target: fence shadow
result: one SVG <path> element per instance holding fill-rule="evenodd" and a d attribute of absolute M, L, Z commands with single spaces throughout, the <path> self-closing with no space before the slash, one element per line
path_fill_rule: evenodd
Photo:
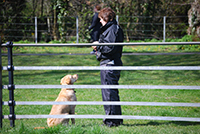
<path fill-rule="evenodd" d="M 181 66 L 196 66 L 200 65 L 200 63 L 198 59 L 200 58 L 200 55 L 196 54 L 192 55 L 126 55 L 122 56 L 122 58 L 124 65 L 133 66 L 153 66 L 157 65 L 162 66 L 175 66 L 180 65 L 180 61 L 181 62 Z"/>
<path fill-rule="evenodd" d="M 153 121 L 149 121 L 149 122 L 145 124 L 146 123 L 142 124 L 123 124 L 123 126 L 131 127 L 136 126 L 150 126 L 148 125 L 153 126 L 166 125 L 175 124 L 181 126 L 187 126 L 200 125 L 200 122 L 189 122 L 185 121 L 187 122 L 176 121 L 162 122 Z"/>

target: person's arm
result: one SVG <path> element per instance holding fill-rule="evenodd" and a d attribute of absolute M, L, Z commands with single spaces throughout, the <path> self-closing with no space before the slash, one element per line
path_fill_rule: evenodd
<path fill-rule="evenodd" d="M 104 38 L 102 40 L 104 41 L 101 43 L 115 43 L 116 37 L 116 30 L 114 29 L 110 29 L 109 32 L 104 35 L 103 34 Z M 97 49 L 98 50 L 103 54 L 112 54 L 116 52 L 117 46 L 111 45 L 108 45 L 104 46 L 97 46 L 96 50 Z"/>
<path fill-rule="evenodd" d="M 95 27 L 99 20 L 98 15 L 96 12 L 95 15 L 93 17 L 91 25 L 89 28 L 89 30 L 93 29 Z"/>

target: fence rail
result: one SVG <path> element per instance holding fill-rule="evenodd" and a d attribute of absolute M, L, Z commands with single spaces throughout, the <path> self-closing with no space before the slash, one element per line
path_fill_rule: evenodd
<path fill-rule="evenodd" d="M 130 66 L 118 66 L 110 67 L 94 66 L 15 66 L 14 65 L 13 70 L 112 70 L 110 69 L 115 70 L 200 70 L 200 66 L 134 66 L 136 67 Z M 3 65 L 2 70 L 8 70 L 9 67 L 4 66 Z"/>
<path fill-rule="evenodd" d="M 84 88 L 93 89 L 97 89 L 104 88 L 117 89 L 115 88 L 124 89 L 179 89 L 184 90 L 182 89 L 189 90 L 200 90 L 200 86 L 177 86 L 161 85 L 13 85 L 13 88 L 16 89 L 41 89 L 41 88 L 45 89 L 50 88 L 50 89 L 55 88 L 73 88 L 86 89 Z M 3 85 L 2 88 L 5 89 L 9 89 L 9 85 Z"/>
<path fill-rule="evenodd" d="M 141 43 L 137 42 L 138 43 L 104 43 L 94 44 L 96 45 L 114 45 L 131 46 L 141 46 L 158 45 L 200 45 L 200 42 L 145 42 Z M 83 46 L 93 46 L 95 45 L 91 43 L 71 43 L 61 44 L 63 43 L 55 44 L 57 43 L 53 44 L 44 44 L 40 43 L 34 44 L 35 43 L 31 44 L 32 43 L 28 44 L 12 44 L 13 48 L 14 46 L 23 47 L 59 47 L 57 46 L 62 47 L 66 47 Z M 5 47 L 9 44 L 6 44 L 8 43 L 0 45 L 3 47 Z"/>
<path fill-rule="evenodd" d="M 200 122 L 200 118 L 183 117 L 171 117 L 155 116 L 129 116 L 123 115 L 125 116 L 121 115 L 123 116 L 115 115 L 16 115 L 16 119 L 28 119 L 45 118 L 71 118 L 88 119 L 126 119 L 143 120 L 157 120 L 174 121 L 185 121 Z M 9 115 L 4 115 L 4 119 L 9 119 Z"/>
<path fill-rule="evenodd" d="M 14 44 L 14 45 L 10 42 L 1 45 L 1 47 L 8 47 L 8 66 L 2 66 L 1 59 L 2 54 L 0 52 L 0 66 L 1 64 L 0 73 L 0 77 L 2 74 L 2 70 L 7 70 L 9 73 L 9 85 L 2 85 L 2 77 L 0 78 L 0 97 L 2 94 L 2 89 L 9 89 L 9 97 L 10 97 L 8 102 L 3 102 L 1 97 L 1 101 L 0 108 L 1 106 L 0 121 L 1 126 L 2 124 L 2 119 L 10 119 L 10 125 L 14 127 L 14 123 L 15 119 L 20 118 L 87 118 L 92 119 L 103 118 L 122 119 L 157 120 L 161 120 L 184 121 L 191 121 L 200 122 L 200 118 L 180 117 L 174 117 L 152 116 L 130 116 L 126 115 L 122 116 L 115 115 L 14 115 L 14 105 L 46 105 L 57 104 L 62 105 L 67 104 L 72 105 L 76 104 L 77 105 L 126 105 L 149 106 L 169 106 L 200 107 L 200 103 L 178 103 L 156 102 L 84 102 L 79 102 L 81 101 L 73 102 L 15 102 L 14 99 L 14 94 L 13 89 L 19 89 L 52 88 L 65 88 L 63 87 L 72 88 L 90 88 L 94 89 L 101 88 L 108 88 L 117 89 L 115 88 L 124 89 L 177 89 L 196 90 L 200 90 L 200 86 L 182 86 L 160 85 L 14 85 L 13 80 L 13 71 L 16 70 L 111 70 L 109 69 L 118 70 L 200 70 L 200 66 L 135 66 L 137 67 L 128 66 L 118 67 L 120 66 L 112 67 L 107 67 L 85 66 L 13 66 L 12 59 L 12 47 L 17 46 L 27 47 L 32 46 L 38 47 L 39 46 L 51 47 L 54 46 L 63 46 L 61 47 L 70 46 L 90 46 L 95 45 L 90 43 L 82 44 Z M 142 45 L 140 46 L 149 45 L 200 45 L 200 42 L 157 42 L 155 43 L 124 43 L 94 44 L 97 45 Z M 8 105 L 10 108 L 10 115 L 2 115 L 2 105 Z"/>
<path fill-rule="evenodd" d="M 96 101 L 77 101 L 63 102 L 59 101 L 61 102 L 51 101 L 17 101 L 16 100 L 15 105 L 122 105 L 139 106 L 172 106 L 189 107 L 200 107 L 200 103 L 175 103 L 159 102 L 125 102 L 119 101 L 121 102 L 109 101 L 105 101 L 101 102 L 100 100 L 100 102 Z M 7 105 L 10 103 L 6 102 L 3 102 L 3 105 Z"/>

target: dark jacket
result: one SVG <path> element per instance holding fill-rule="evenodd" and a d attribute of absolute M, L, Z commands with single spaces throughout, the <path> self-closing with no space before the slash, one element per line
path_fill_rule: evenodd
<path fill-rule="evenodd" d="M 116 21 L 117 20 L 114 20 L 107 23 L 106 24 L 106 25 L 101 27 L 101 33 L 99 41 L 99 43 L 110 43 L 123 42 L 124 38 L 123 30 L 120 28 Z M 99 64 L 104 64 L 109 62 L 113 60 L 114 60 L 114 65 L 120 66 L 121 65 L 122 65 L 121 59 L 123 46 L 111 45 L 102 46 L 97 46 L 97 54 L 101 54 L 100 58 L 98 60 L 102 62 Z"/>
<path fill-rule="evenodd" d="M 89 30 L 93 29 L 90 35 L 91 35 L 92 40 L 94 41 L 98 41 L 99 40 L 100 30 L 101 25 L 102 26 L 100 22 L 100 19 L 98 18 L 98 14 L 96 11 L 95 14 L 92 18 L 92 22 L 90 28 L 89 26 Z"/>

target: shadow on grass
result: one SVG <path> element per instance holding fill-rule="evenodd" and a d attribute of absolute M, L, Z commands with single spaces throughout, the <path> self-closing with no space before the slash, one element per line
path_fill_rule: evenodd
<path fill-rule="evenodd" d="M 192 55 L 124 55 L 122 58 L 124 66 L 200 66 L 200 55 L 196 54 Z M 31 58 L 27 56 L 20 56 L 22 57 L 18 57 L 14 60 L 16 64 L 13 65 L 18 66 L 18 65 L 23 66 L 37 66 L 42 64 L 44 66 L 49 66 L 47 65 L 55 66 L 53 65 L 60 66 L 64 65 L 67 66 L 71 66 L 80 64 L 80 66 L 85 65 L 95 66 L 99 66 L 99 64 L 95 59 L 95 57 L 81 56 L 82 57 L 78 56 L 77 57 L 73 56 L 45 56 L 41 58 L 41 56 L 31 56 Z M 14 79 L 23 78 L 28 78 L 27 80 L 32 76 L 34 76 L 38 80 L 44 77 L 45 79 L 48 78 L 53 77 L 53 79 L 59 81 L 63 76 L 67 74 L 71 74 L 75 73 L 80 74 L 79 84 L 95 84 L 95 79 L 100 79 L 99 71 L 85 70 L 81 71 L 75 70 L 69 70 L 61 71 L 53 70 L 51 71 L 34 71 L 15 73 L 14 77 L 16 78 Z M 168 79 L 170 79 L 175 76 L 170 74 L 179 74 L 178 70 L 171 73 L 168 72 L 170 71 L 163 71 L 162 76 L 163 74 L 164 81 L 168 81 Z M 195 76 L 196 77 L 192 79 L 199 80 L 200 78 L 200 72 L 198 71 L 190 71 L 191 76 Z M 149 71 L 134 70 L 141 74 L 141 76 L 149 75 L 153 75 L 148 73 Z M 153 79 L 158 80 L 161 78 L 159 77 L 147 77 L 145 80 L 151 80 Z M 8 83 L 7 77 L 9 77 L 7 75 L 3 75 L 3 83 Z M 160 74 L 158 72 L 154 72 L 153 76 L 156 76 Z M 85 81 L 88 79 L 88 76 L 93 79 L 89 81 Z M 32 81 L 36 81 L 33 77 L 32 77 Z M 78 60 L 79 62 L 73 63 L 73 62 Z M 121 75 L 124 76 L 124 70 Z M 140 80 L 140 78 L 135 79 L 134 77 L 135 80 Z M 143 77 L 142 77 L 141 77 L 143 81 L 144 79 Z M 3 61 L 6 62 L 8 61 Z M 185 75 L 187 74 L 182 74 Z M 37 76 L 42 76 L 40 77 Z"/>
<path fill-rule="evenodd" d="M 124 56 L 122 57 L 124 65 L 127 66 L 159 66 L 157 65 L 164 66 L 196 66 L 200 65 L 200 60 L 199 62 L 200 55 L 195 54 L 193 55 L 141 55 L 135 56 L 137 55 L 132 55 Z"/>
<path fill-rule="evenodd" d="M 136 126 L 149 126 L 149 125 L 153 126 L 166 125 L 175 124 L 181 126 L 187 126 L 200 125 L 200 122 L 186 122 L 188 121 L 184 122 L 178 121 L 162 122 L 151 121 L 145 124 L 123 124 L 123 126 L 131 127 Z"/>
<path fill-rule="evenodd" d="M 88 81 L 88 77 L 92 77 L 94 78 L 99 77 L 96 79 L 100 80 L 100 72 L 95 70 L 61 70 L 55 70 L 45 71 L 37 70 L 39 71 L 34 70 L 32 71 L 22 71 L 22 73 L 15 73 L 14 78 L 20 80 L 18 79 L 23 79 L 27 81 L 27 83 L 31 83 L 31 80 L 34 80 L 36 83 L 41 84 L 42 84 L 41 82 L 46 80 L 49 84 L 60 84 L 60 79 L 66 75 L 69 74 L 77 74 L 79 75 L 79 79 L 78 84 L 96 84 L 96 82 L 93 78 L 93 81 Z M 2 76 L 3 80 L 3 85 L 7 85 L 8 83 L 8 76 L 7 74 Z M 53 79 L 57 81 L 50 81 L 49 80 L 49 79 Z M 18 82 L 22 82 L 16 80 L 16 82 L 14 83 L 18 84 Z"/>

